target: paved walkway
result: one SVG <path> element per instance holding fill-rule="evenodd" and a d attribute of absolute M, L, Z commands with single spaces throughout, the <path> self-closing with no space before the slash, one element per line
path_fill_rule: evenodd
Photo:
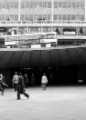
<path fill-rule="evenodd" d="M 6 90 L 5 95 L 3 96 L 0 95 L 0 120 L 86 120 L 86 87 L 50 87 L 45 91 L 44 91 L 40 88 L 30 88 L 25 91 L 30 94 L 30 98 L 29 99 L 25 98 L 22 94 L 21 100 L 16 100 L 16 94 L 12 89 L 10 90 Z"/>

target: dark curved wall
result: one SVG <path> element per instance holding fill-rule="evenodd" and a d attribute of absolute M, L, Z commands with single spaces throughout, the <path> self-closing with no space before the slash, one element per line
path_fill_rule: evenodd
<path fill-rule="evenodd" d="M 44 72 L 45 72 L 48 78 L 49 82 L 48 86 L 49 85 L 72 85 L 85 84 L 86 82 L 86 48 L 84 47 L 74 47 L 76 48 L 71 48 L 59 49 L 59 48 L 34 50 L 30 49 L 11 49 L 7 51 L 7 49 L 5 50 L 0 51 L 0 68 L 1 72 L 3 72 L 6 78 L 6 81 L 9 85 L 10 87 L 12 84 L 12 75 L 13 75 L 15 71 L 22 72 L 23 74 L 26 73 L 28 74 L 30 81 L 30 86 L 36 85 L 40 85 L 41 83 L 41 77 Z M 33 72 L 34 76 L 33 85 L 31 82 L 31 76 Z M 81 80 L 79 79 L 83 80 L 83 83 L 79 83 L 78 80 Z"/>
<path fill-rule="evenodd" d="M 41 86 L 41 78 L 43 73 L 45 72 L 48 78 L 48 86 L 57 86 L 61 85 L 59 86 L 68 85 L 86 85 L 86 65 L 68 65 L 70 66 L 66 66 L 52 67 L 43 67 L 41 68 L 37 67 L 33 67 L 30 69 L 17 68 L 13 69 L 6 69 L 2 71 L 4 73 L 6 80 L 5 78 L 7 85 L 8 83 L 9 87 L 12 87 L 12 77 L 15 71 L 20 72 L 22 72 L 23 76 L 26 72 L 28 75 L 29 81 L 29 85 L 27 86 Z M 81 83 L 77 80 L 83 80 L 83 82 Z M 33 79 L 32 76 L 31 78 L 32 74 L 34 74 L 34 75 Z"/>

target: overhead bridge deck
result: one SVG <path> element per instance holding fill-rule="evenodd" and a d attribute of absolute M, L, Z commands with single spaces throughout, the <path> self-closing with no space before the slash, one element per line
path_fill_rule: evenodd
<path fill-rule="evenodd" d="M 16 70 L 17 71 L 24 73 L 27 73 L 30 77 L 33 72 L 35 76 L 34 86 L 35 85 L 40 85 L 41 77 L 44 71 L 45 72 L 46 72 L 49 81 L 48 85 L 57 85 L 59 84 L 64 85 L 71 84 L 76 85 L 78 82 L 78 80 L 84 80 L 83 83 L 86 84 L 86 45 L 81 45 L 83 46 L 68 46 L 62 47 L 64 46 L 53 48 L 41 48 L 37 49 L 27 48 L 1 48 L 0 51 L 0 72 L 3 72 L 5 75 L 6 76 L 6 80 L 9 86 L 12 86 L 12 76 Z"/>
<path fill-rule="evenodd" d="M 86 64 L 86 45 L 81 45 L 79 46 L 62 46 L 54 48 L 55 47 L 49 48 L 37 48 L 39 49 L 33 48 L 1 48 L 0 51 L 0 69 L 9 68 L 19 68 L 17 67 L 21 68 L 24 67 L 22 68 L 35 67 L 53 67 L 72 65 L 76 64 L 77 65 L 82 64 Z"/>

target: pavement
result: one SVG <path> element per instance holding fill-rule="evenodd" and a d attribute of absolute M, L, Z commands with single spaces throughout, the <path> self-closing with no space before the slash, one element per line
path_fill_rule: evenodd
<path fill-rule="evenodd" d="M 56 86 L 57 87 L 48 87 L 47 90 L 41 90 L 43 89 L 39 87 L 35 88 L 27 88 L 26 91 L 30 96 L 30 97 L 28 100 L 25 96 L 21 95 L 21 100 L 17 100 L 16 97 L 16 91 L 15 93 L 13 89 L 7 89 L 6 88 L 5 93 L 3 97 L 0 93 L 0 120 L 86 120 L 86 86 L 77 87 L 77 86 L 60 87 Z"/>

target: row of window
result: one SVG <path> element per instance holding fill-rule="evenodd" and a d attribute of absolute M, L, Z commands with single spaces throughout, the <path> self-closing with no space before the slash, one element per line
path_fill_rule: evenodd
<path fill-rule="evenodd" d="M 8 2 L 4 3 L 0 3 L 0 9 L 9 9 L 13 8 L 14 9 L 18 8 L 18 2 Z"/>
<path fill-rule="evenodd" d="M 46 22 L 47 23 L 51 21 L 51 15 L 47 14 L 49 15 L 21 15 L 21 19 L 22 21 L 26 21 L 35 23 L 39 23 L 44 22 L 45 23 Z M 57 15 L 55 14 L 53 18 L 54 18 L 55 22 L 57 20 L 79 20 L 84 21 L 84 15 L 83 14 L 81 15 L 75 14 L 77 15 Z M 13 21 L 18 20 L 18 15 L 16 14 L 14 15 L 0 15 L 0 20 L 6 20 L 8 21 L 15 20 Z"/>
<path fill-rule="evenodd" d="M 49 22 L 51 18 L 51 15 L 22 15 L 21 18 L 21 20 L 26 20 L 34 22 L 38 22 L 39 23 L 44 21 Z"/>
<path fill-rule="evenodd" d="M 73 8 L 77 9 L 82 8 L 83 9 L 85 7 L 83 2 L 69 2 L 71 1 L 67 2 L 59 2 L 55 1 L 54 3 L 54 7 L 57 8 Z"/>
<path fill-rule="evenodd" d="M 54 15 L 54 20 L 79 20 L 84 21 L 84 15 Z"/>
<path fill-rule="evenodd" d="M 52 6 L 51 1 L 25 1 L 21 3 L 21 8 L 38 8 L 36 7 L 45 8 L 51 8 Z M 67 2 L 62 2 L 54 1 L 54 8 L 71 8 L 80 9 L 78 8 L 84 9 L 84 6 L 85 8 L 84 2 L 69 2 L 71 1 Z M 0 9 L 4 9 L 2 8 L 7 9 L 14 9 L 18 8 L 18 2 L 7 2 L 5 3 L 0 3 Z"/>
<path fill-rule="evenodd" d="M 0 15 L 0 20 L 4 20 L 8 21 L 13 20 L 18 20 L 18 15 Z"/>
<path fill-rule="evenodd" d="M 38 15 L 32 16 L 34 15 L 29 16 L 23 15 L 21 16 L 21 20 L 27 20 L 35 22 L 49 22 L 51 19 L 51 15 Z M 54 15 L 53 19 L 54 17 L 54 20 L 79 20 L 84 21 L 84 15 L 82 14 L 83 15 L 79 15 L 75 14 L 77 15 Z"/>

